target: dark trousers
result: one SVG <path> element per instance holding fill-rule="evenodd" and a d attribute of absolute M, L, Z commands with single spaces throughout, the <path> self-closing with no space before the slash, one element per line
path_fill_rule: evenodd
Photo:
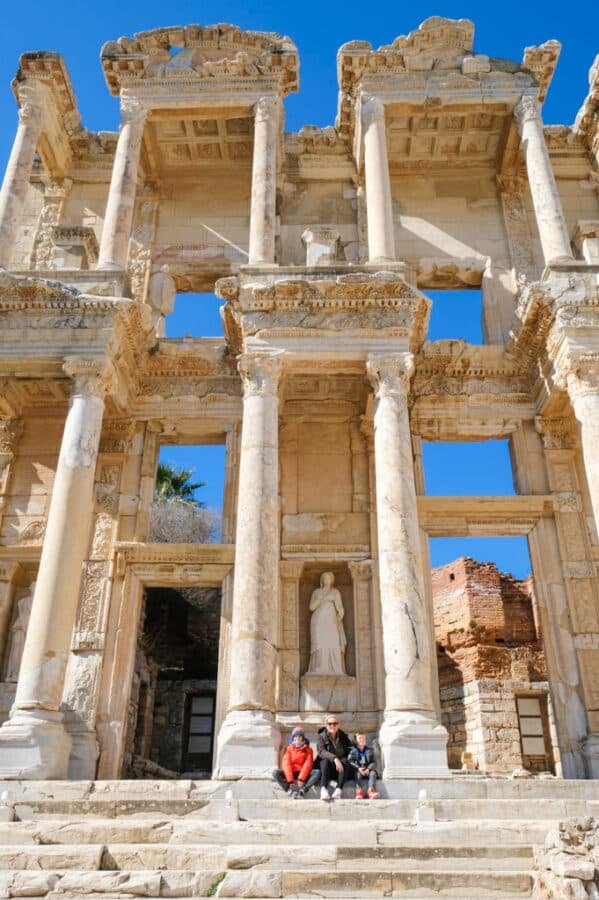
<path fill-rule="evenodd" d="M 360 787 L 363 791 L 376 789 L 377 772 L 373 770 L 370 770 L 368 775 L 366 776 L 361 775 L 357 770 L 354 770 L 354 775 L 356 787 Z"/>
<path fill-rule="evenodd" d="M 302 790 L 306 793 L 311 787 L 319 782 L 321 775 L 320 769 L 313 769 L 307 779 Z M 275 769 L 273 773 L 273 778 L 281 788 L 286 792 L 290 786 L 282 769 Z"/>
<path fill-rule="evenodd" d="M 354 777 L 352 771 L 347 763 L 343 763 L 343 770 L 338 772 L 334 762 L 325 758 L 320 758 L 321 785 L 328 788 L 329 781 L 333 780 L 337 782 L 338 787 L 341 788 L 346 780 L 350 780 Z"/>

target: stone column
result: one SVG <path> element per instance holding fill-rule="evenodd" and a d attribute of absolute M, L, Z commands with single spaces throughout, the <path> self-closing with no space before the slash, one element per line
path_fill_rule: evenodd
<path fill-rule="evenodd" d="M 596 539 L 599 540 L 599 358 L 592 358 L 589 362 L 581 361 L 576 369 L 566 376 L 567 389 L 580 430 L 580 442 L 596 531 Z"/>
<path fill-rule="evenodd" d="M 384 778 L 448 773 L 446 750 L 447 732 L 438 719 L 432 689 L 434 682 L 432 670 L 436 662 L 420 565 L 420 538 L 407 397 L 414 362 L 410 353 L 386 356 L 371 355 L 366 366 L 375 393 L 374 438 L 379 570 L 385 668 L 385 714 L 379 736 L 384 760 Z"/>
<path fill-rule="evenodd" d="M 232 619 L 231 666 L 228 712 L 219 733 L 215 777 L 225 779 L 245 777 L 270 778 L 281 736 L 274 718 L 277 653 L 280 538 L 279 527 L 278 386 L 282 362 L 280 353 L 254 353 L 241 356 L 239 368 L 244 384 L 243 416 L 240 457 Z"/>
<path fill-rule="evenodd" d="M 364 156 L 369 258 L 370 262 L 395 261 L 395 249 L 391 191 L 387 150 L 384 105 L 377 97 L 370 97 L 362 104 L 362 124 L 364 136 Z"/>
<path fill-rule="evenodd" d="M 521 139 L 539 234 L 546 265 L 557 259 L 573 259 L 569 237 L 550 159 L 544 137 L 543 127 L 538 100 L 532 96 L 524 95 L 516 106 L 514 112 Z"/>
<path fill-rule="evenodd" d="M 93 509 L 93 487 L 104 405 L 107 368 L 104 360 L 68 358 L 64 369 L 74 380 L 60 451 L 29 625 L 21 665 L 15 701 L 9 719 L 0 730 L 0 778 L 66 778 L 71 739 L 63 726 L 63 714 L 59 712 L 79 595 L 83 563 L 87 553 Z"/>
<path fill-rule="evenodd" d="M 138 167 L 147 110 L 136 98 L 126 98 L 121 101 L 121 127 L 117 145 L 103 227 L 97 269 L 123 271 L 127 264 L 128 248 L 133 219 L 137 184 Z"/>
<path fill-rule="evenodd" d="M 250 221 L 249 248 L 249 265 L 274 264 L 275 260 L 276 189 L 278 136 L 279 128 L 279 100 L 276 96 L 262 97 L 255 106 Z"/>
<path fill-rule="evenodd" d="M 38 142 L 42 128 L 42 107 L 35 102 L 27 100 L 18 111 L 19 123 L 0 193 L 0 268 L 8 269 L 10 264 L 17 235 L 17 227 L 24 205 Z"/>

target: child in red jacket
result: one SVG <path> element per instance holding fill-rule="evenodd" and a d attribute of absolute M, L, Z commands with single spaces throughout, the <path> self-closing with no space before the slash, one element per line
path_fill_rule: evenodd
<path fill-rule="evenodd" d="M 302 728 L 298 726 L 293 731 L 282 761 L 282 769 L 276 769 L 273 773 L 273 778 L 286 793 L 292 798 L 303 797 L 308 790 L 320 780 L 320 771 L 313 768 L 313 752 Z"/>

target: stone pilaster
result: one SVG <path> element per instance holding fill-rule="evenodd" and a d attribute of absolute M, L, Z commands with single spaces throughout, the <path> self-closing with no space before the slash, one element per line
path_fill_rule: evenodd
<path fill-rule="evenodd" d="M 588 360 L 580 360 L 573 371 L 569 372 L 566 378 L 567 391 L 580 429 L 580 442 L 597 536 L 599 538 L 599 357 L 593 357 Z"/>
<path fill-rule="evenodd" d="M 364 137 L 364 159 L 367 215 L 369 262 L 395 261 L 394 228 L 393 224 L 392 203 L 386 140 L 385 113 L 383 104 L 377 97 L 370 97 L 362 104 L 362 122 Z"/>
<path fill-rule="evenodd" d="M 65 203 L 72 186 L 72 179 L 64 178 L 59 180 L 52 181 L 45 187 L 43 204 L 37 223 L 29 264 L 29 268 L 33 270 L 40 269 L 50 269 L 55 268 L 53 231 L 60 223 Z"/>
<path fill-rule="evenodd" d="M 97 269 L 124 271 L 127 264 L 128 249 L 134 212 L 139 161 L 147 110 L 136 98 L 124 98 L 121 103 L 121 127 L 117 145 L 103 227 Z"/>
<path fill-rule="evenodd" d="M 280 102 L 277 97 L 262 97 L 255 106 L 250 223 L 249 248 L 249 265 L 275 264 L 276 193 L 277 159 Z"/>
<path fill-rule="evenodd" d="M 438 720 L 432 689 L 432 669 L 436 664 L 421 569 L 419 563 L 420 539 L 408 409 L 408 390 L 414 362 L 410 353 L 388 356 L 371 356 L 366 367 L 375 393 L 374 434 L 379 572 L 385 666 L 385 715 L 379 736 L 384 758 L 384 778 L 448 773 L 446 750 L 447 732 Z"/>
<path fill-rule="evenodd" d="M 279 532 L 278 449 L 278 384 L 282 366 L 281 353 L 254 353 L 241 356 L 239 368 L 244 384 L 243 417 L 240 456 L 232 621 L 230 686 L 228 712 L 219 734 L 215 777 L 229 779 L 243 777 L 270 778 L 281 736 L 274 720 L 277 652 L 280 536 Z"/>
<path fill-rule="evenodd" d="M 93 486 L 107 382 L 108 368 L 104 360 L 68 358 L 64 369 L 73 379 L 71 398 L 65 424 L 48 517 L 48 521 L 14 704 L 8 721 L 0 730 L 0 778 L 66 778 L 71 740 L 64 727 L 60 708 L 73 629 L 76 617 L 83 563 L 87 553 L 93 510 Z"/>
<path fill-rule="evenodd" d="M 573 259 L 569 237 L 549 155 L 545 141 L 539 103 L 534 96 L 524 95 L 516 106 L 514 112 L 521 139 L 535 213 L 545 264 L 558 259 Z"/>
<path fill-rule="evenodd" d="M 23 424 L 22 420 L 15 418 L 0 418 L 0 524 L 1 526 L 6 504 L 6 499 L 9 492 L 14 459 L 17 445 L 23 429 Z"/>
<path fill-rule="evenodd" d="M 18 224 L 24 205 L 38 142 L 42 129 L 43 113 L 37 99 L 25 100 L 19 111 L 19 123 L 0 193 L 0 268 L 9 269 L 17 234 Z"/>

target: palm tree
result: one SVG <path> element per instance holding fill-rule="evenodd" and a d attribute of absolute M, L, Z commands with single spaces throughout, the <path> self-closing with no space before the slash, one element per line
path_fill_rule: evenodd
<path fill-rule="evenodd" d="M 156 501 L 180 500 L 193 503 L 196 507 L 205 507 L 204 503 L 194 497 L 195 491 L 205 486 L 205 482 L 192 483 L 189 479 L 193 476 L 193 469 L 180 468 L 170 463 L 159 462 L 157 470 L 156 483 L 154 497 Z"/>

